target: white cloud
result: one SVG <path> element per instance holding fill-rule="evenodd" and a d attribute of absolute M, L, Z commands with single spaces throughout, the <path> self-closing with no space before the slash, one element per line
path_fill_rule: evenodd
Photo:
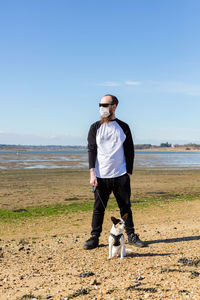
<path fill-rule="evenodd" d="M 101 83 L 97 85 L 109 87 L 119 86 L 122 85 L 118 82 L 106 81 L 108 82 Z"/>
<path fill-rule="evenodd" d="M 124 82 L 126 86 L 127 85 L 131 85 L 136 86 L 141 85 L 141 82 L 137 81 L 132 81 L 128 80 Z"/>
<path fill-rule="evenodd" d="M 148 80 L 143 82 L 137 81 L 127 80 L 122 82 L 112 81 L 108 81 L 101 83 L 100 83 L 96 85 L 108 87 L 125 86 L 138 86 L 143 85 L 144 89 L 152 89 L 163 92 L 168 93 L 175 93 L 182 94 L 190 96 L 200 96 L 200 84 L 192 84 L 187 82 L 175 81 L 160 81 Z"/>
<path fill-rule="evenodd" d="M 177 81 L 168 81 L 164 82 L 160 81 L 149 81 L 147 84 L 149 83 L 151 86 L 157 90 L 168 93 L 175 93 L 182 94 L 190 96 L 200 96 L 200 85 L 196 85 L 194 84 Z"/>
<path fill-rule="evenodd" d="M 101 83 L 97 84 L 101 86 L 112 87 L 126 85 L 137 86 L 141 85 L 141 82 L 137 81 L 125 80 L 127 81 L 121 82 L 112 81 L 108 81 Z"/>

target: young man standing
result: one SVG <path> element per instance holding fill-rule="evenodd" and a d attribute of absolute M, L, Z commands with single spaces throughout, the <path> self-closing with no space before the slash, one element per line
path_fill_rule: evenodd
<path fill-rule="evenodd" d="M 95 199 L 93 212 L 91 237 L 87 240 L 83 246 L 84 249 L 93 249 L 98 247 L 100 234 L 101 234 L 105 210 L 111 192 L 113 192 L 119 206 L 121 216 L 128 212 L 128 217 L 125 224 L 129 243 L 138 247 L 144 247 L 145 243 L 140 240 L 138 235 L 134 233 L 134 227 L 131 208 L 130 197 L 131 193 L 130 182 L 130 178 L 133 169 L 134 155 L 134 147 L 131 132 L 129 126 L 115 117 L 115 113 L 118 103 L 118 98 L 107 93 L 101 100 L 99 105 L 100 109 L 101 120 L 91 125 L 88 136 L 88 150 L 89 158 L 90 180 L 90 184 L 96 188 L 94 193 Z"/>

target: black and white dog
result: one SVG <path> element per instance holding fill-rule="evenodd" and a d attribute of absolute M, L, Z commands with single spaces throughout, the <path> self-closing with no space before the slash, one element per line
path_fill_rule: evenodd
<path fill-rule="evenodd" d="M 128 214 L 125 214 L 122 218 L 118 218 L 118 219 L 112 216 L 111 219 L 113 223 L 110 233 L 109 238 L 109 255 L 108 259 L 110 259 L 114 257 L 115 256 L 120 256 L 121 260 L 122 259 L 126 256 L 126 251 L 125 246 L 124 237 L 123 233 L 125 228 L 125 222 L 128 216 Z"/>

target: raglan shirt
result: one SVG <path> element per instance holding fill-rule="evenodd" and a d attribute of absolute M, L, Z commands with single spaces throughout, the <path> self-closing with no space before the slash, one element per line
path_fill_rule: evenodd
<path fill-rule="evenodd" d="M 96 177 L 103 178 L 112 178 L 121 176 L 126 173 L 132 174 L 134 158 L 134 146 L 130 129 L 128 125 L 118 119 L 115 119 L 109 122 L 101 124 L 102 122 L 98 121 L 91 125 L 88 136 L 88 148 L 89 164 L 89 168 L 94 168 Z"/>

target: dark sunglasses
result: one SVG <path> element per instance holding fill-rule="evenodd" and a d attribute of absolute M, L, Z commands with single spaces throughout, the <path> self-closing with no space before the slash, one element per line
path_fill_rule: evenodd
<path fill-rule="evenodd" d="M 114 105 L 114 103 L 99 103 L 99 107 L 108 107 L 110 105 Z"/>

